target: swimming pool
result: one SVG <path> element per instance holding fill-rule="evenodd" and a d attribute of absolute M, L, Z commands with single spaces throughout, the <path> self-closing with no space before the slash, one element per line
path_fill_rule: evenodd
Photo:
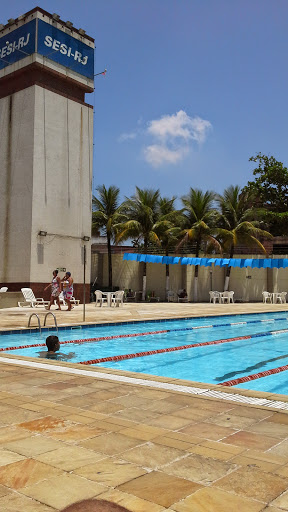
<path fill-rule="evenodd" d="M 213 384 L 221 384 L 261 372 L 288 365 L 288 312 L 194 318 L 175 320 L 144 322 L 88 327 L 59 331 L 62 355 L 58 359 L 78 363 L 82 363 L 99 361 L 100 366 L 114 369 L 130 371 Z M 31 345 L 44 344 L 48 332 L 30 334 L 23 332 L 0 337 L 0 349 L 2 354 L 7 356 L 11 348 L 23 346 L 10 352 L 14 355 L 40 358 L 46 356 L 45 347 L 41 346 L 32 347 Z M 284 371 L 275 375 L 269 375 L 249 382 L 237 383 L 235 387 L 288 394 L 288 372 Z M 135 357 L 140 352 L 142 357 Z M 162 353 L 152 353 L 159 350 Z M 109 358 L 106 362 L 102 358 Z M 55 334 L 50 330 L 49 334 Z"/>

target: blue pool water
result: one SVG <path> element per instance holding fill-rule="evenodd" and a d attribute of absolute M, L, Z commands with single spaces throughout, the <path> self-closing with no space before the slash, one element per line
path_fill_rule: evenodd
<path fill-rule="evenodd" d="M 71 344 L 62 344 L 59 359 L 76 363 L 106 357 L 141 352 L 244 336 L 253 336 L 250 339 L 209 346 L 201 346 L 174 352 L 163 353 L 114 362 L 101 362 L 100 366 L 114 369 L 138 372 L 160 376 L 185 379 L 197 382 L 216 384 L 288 364 L 288 332 L 277 332 L 288 328 L 288 312 L 195 318 L 167 321 L 145 322 L 88 327 L 59 331 L 60 342 L 67 340 L 76 340 Z M 288 394 L 288 371 L 238 385 L 235 387 Z M 48 333 L 24 333 L 0 336 L 0 348 L 44 343 Z M 45 347 L 33 347 L 1 352 L 5 357 L 11 354 L 39 358 L 46 356 Z M 115 338 L 120 335 L 150 332 L 168 330 L 169 332 L 126 338 Z M 114 339 L 82 343 L 77 340 L 114 335 Z M 50 330 L 48 334 L 57 334 Z"/>

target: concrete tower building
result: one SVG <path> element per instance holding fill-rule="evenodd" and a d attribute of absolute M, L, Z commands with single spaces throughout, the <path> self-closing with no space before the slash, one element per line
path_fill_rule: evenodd
<path fill-rule="evenodd" d="M 53 268 L 65 268 L 71 272 L 75 282 L 75 294 L 81 297 L 83 284 L 84 245 L 87 249 L 87 276 L 90 276 L 90 251 L 93 132 L 93 107 L 85 102 L 85 94 L 94 91 L 94 40 L 81 29 L 76 30 L 71 22 L 63 22 L 58 15 L 49 13 L 38 7 L 0 27 L 0 248 L 0 284 L 8 286 L 9 291 L 16 291 L 25 286 L 31 287 L 36 295 L 43 296 L 44 283 L 50 282 Z"/>

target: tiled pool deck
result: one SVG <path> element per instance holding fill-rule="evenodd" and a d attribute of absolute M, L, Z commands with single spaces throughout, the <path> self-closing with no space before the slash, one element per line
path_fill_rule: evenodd
<path fill-rule="evenodd" d="M 112 371 L 82 366 L 79 374 L 79 365 L 47 361 L 44 368 L 35 366 L 33 360 L 14 357 L 7 353 L 0 357 L 0 510 L 4 512 L 45 512 L 62 509 L 69 503 L 89 497 L 102 498 L 119 503 L 133 512 L 229 512 L 288 511 L 288 412 L 262 406 L 255 406 L 188 393 L 190 386 L 205 387 L 197 383 Z M 96 308 L 92 305 L 87 306 L 86 321 L 91 323 L 173 317 L 288 310 L 288 305 L 238 304 L 231 305 L 187 304 L 156 304 L 125 304 L 123 308 Z M 26 327 L 31 310 L 16 309 L 0 310 L 0 330 Z M 226 393 L 240 393 L 248 397 L 268 398 L 288 403 L 288 396 L 216 387 Z M 76 308 L 71 312 L 57 312 L 58 325 L 82 322 L 82 309 Z M 135 384 L 133 380 L 127 380 L 127 376 L 145 381 L 145 385 Z M 182 391 L 176 391 L 172 384 L 181 386 Z M 161 383 L 161 390 L 155 387 L 152 382 Z M 36 312 L 43 316 L 45 312 L 38 307 Z"/>

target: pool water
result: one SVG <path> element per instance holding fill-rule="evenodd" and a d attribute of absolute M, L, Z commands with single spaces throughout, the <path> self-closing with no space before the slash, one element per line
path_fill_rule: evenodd
<path fill-rule="evenodd" d="M 173 320 L 88 327 L 59 331 L 58 335 L 61 343 L 61 352 L 56 359 L 77 363 L 103 358 L 189 345 L 245 336 L 253 336 L 248 339 L 231 341 L 227 343 L 192 347 L 182 350 L 115 361 L 101 362 L 100 366 L 114 369 L 145 373 L 153 375 L 184 379 L 196 382 L 216 384 L 275 368 L 288 365 L 288 332 L 280 332 L 288 329 L 288 312 L 236 315 L 217 317 L 208 317 Z M 235 387 L 288 394 L 288 371 L 239 384 Z M 45 343 L 46 336 L 57 332 L 41 333 L 25 333 L 0 336 L 0 349 L 4 348 Z M 29 347 L 0 353 L 6 356 L 10 354 L 40 358 L 46 356 L 46 347 Z M 84 339 L 98 338 L 98 341 L 83 342 Z M 113 338 L 99 340 L 102 336 Z M 71 339 L 72 343 L 63 343 Z M 119 337 L 128 335 L 132 337 Z"/>

